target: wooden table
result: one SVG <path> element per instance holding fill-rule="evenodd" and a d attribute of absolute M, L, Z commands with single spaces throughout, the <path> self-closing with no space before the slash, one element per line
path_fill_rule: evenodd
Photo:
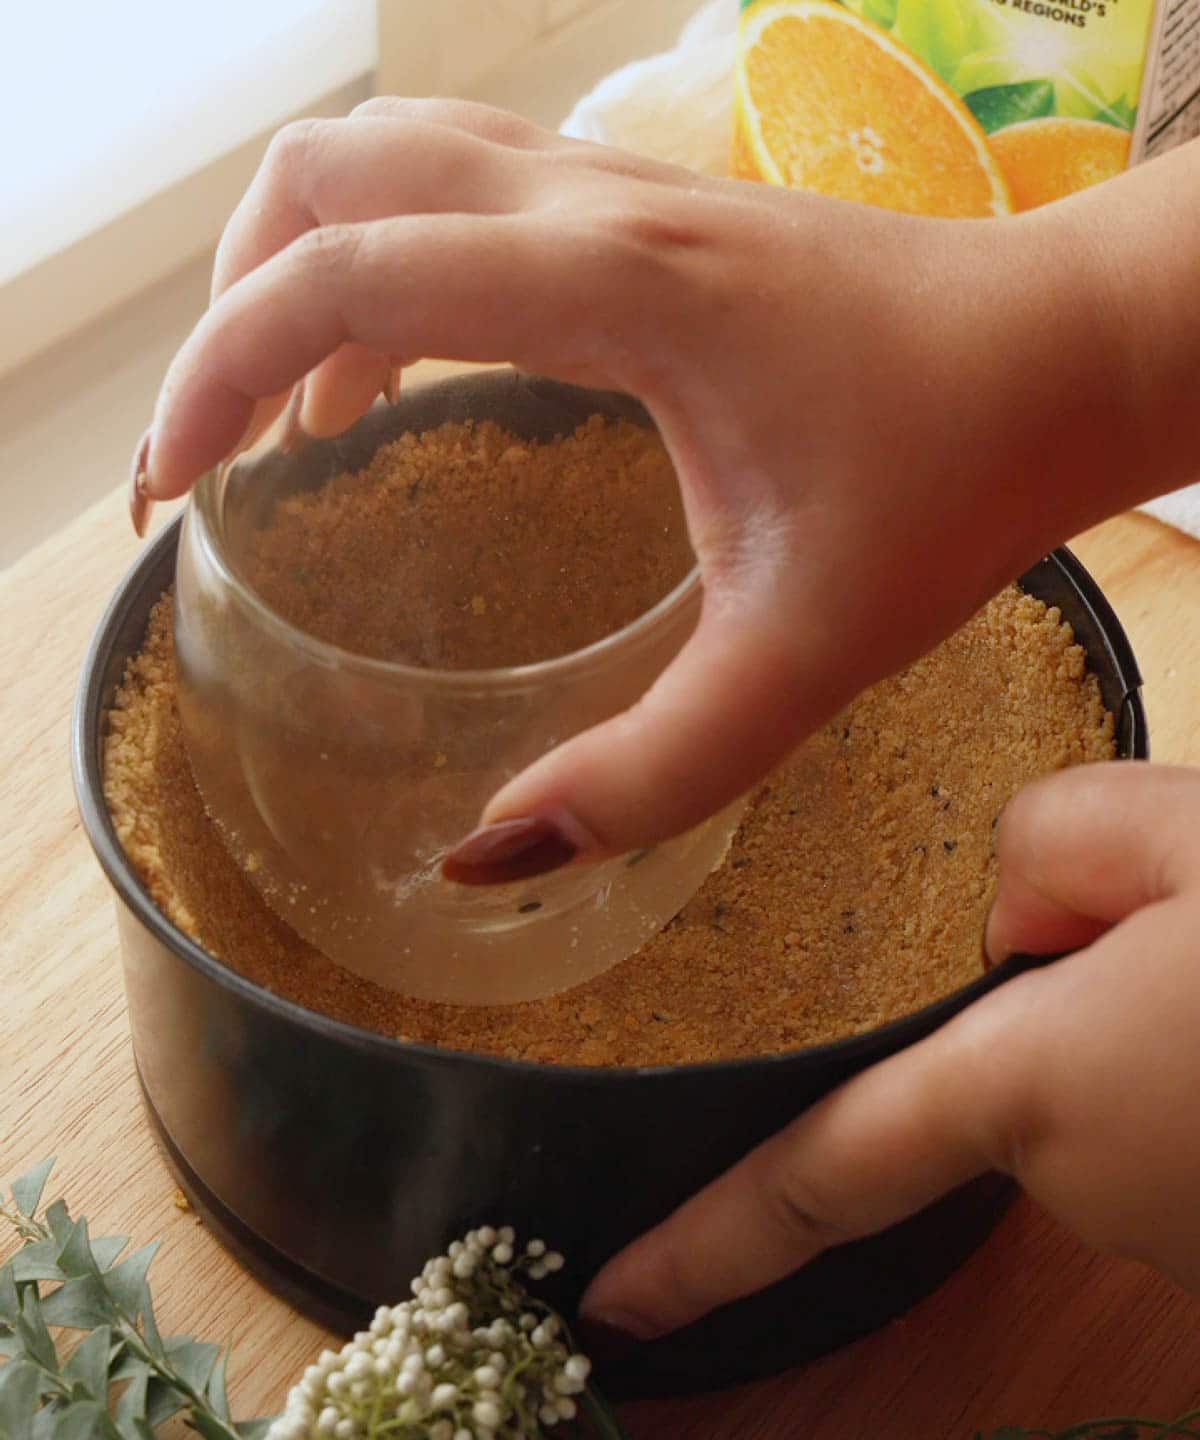
<path fill-rule="evenodd" d="M 119 495 L 113 495 L 0 576 L 0 666 L 5 694 L 0 754 L 4 822 L 0 844 L 0 1177 L 11 1178 L 50 1153 L 60 1157 L 54 1186 L 90 1216 L 96 1231 L 165 1241 L 154 1271 L 161 1318 L 169 1328 L 233 1340 L 232 1395 L 237 1415 L 279 1409 L 288 1383 L 329 1338 L 242 1272 L 191 1214 L 182 1211 L 140 1108 L 127 1033 L 112 902 L 77 821 L 68 770 L 68 712 L 87 637 L 137 548 Z M 1023 1201 L 975 1258 L 930 1299 L 889 1328 L 806 1369 L 714 1397 L 634 1405 L 626 1413 L 634 1440 L 926 1440 L 962 1436 L 1006 1422 L 1058 1426 L 1103 1412 L 1170 1416 L 1200 1402 L 1200 1304 L 1149 1272 L 1090 1253 Z M 1143 666 L 1155 755 L 1162 761 L 1200 763 L 1200 545 L 1140 515 L 1116 520 L 1082 537 L 1076 548 L 1115 602 Z"/>

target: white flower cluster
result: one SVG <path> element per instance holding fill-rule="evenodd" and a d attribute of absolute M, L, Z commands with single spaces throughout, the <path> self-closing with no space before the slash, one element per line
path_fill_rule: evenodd
<path fill-rule="evenodd" d="M 429 1261 L 412 1285 L 414 1299 L 378 1310 L 371 1324 L 338 1353 L 326 1349 L 290 1392 L 284 1413 L 270 1426 L 265 1440 L 407 1440 L 527 1440 L 576 1417 L 575 1396 L 585 1389 L 591 1363 L 582 1355 L 569 1353 L 557 1315 L 525 1293 L 520 1276 L 537 1280 L 563 1267 L 563 1257 L 534 1239 L 518 1254 L 513 1228 L 482 1227 L 450 1245 L 447 1254 Z"/>

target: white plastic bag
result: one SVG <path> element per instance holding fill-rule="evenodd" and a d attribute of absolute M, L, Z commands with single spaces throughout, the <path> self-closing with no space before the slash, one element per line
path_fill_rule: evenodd
<path fill-rule="evenodd" d="M 632 63 L 606 77 L 576 105 L 560 129 L 565 134 L 610 145 L 715 175 L 727 175 L 732 121 L 733 80 L 739 0 L 711 0 L 689 21 L 673 50 Z"/>

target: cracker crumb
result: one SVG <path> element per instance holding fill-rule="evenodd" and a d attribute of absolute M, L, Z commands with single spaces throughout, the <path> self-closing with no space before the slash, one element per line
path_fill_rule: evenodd
<path fill-rule="evenodd" d="M 342 970 L 304 942 L 263 903 L 222 845 L 194 788 L 176 714 L 171 595 L 154 606 L 142 651 L 130 662 L 108 719 L 105 747 L 106 796 L 121 841 L 156 903 L 182 929 L 250 980 L 322 1014 L 406 1040 L 531 1061 L 601 1066 L 670 1064 L 760 1055 L 815 1044 L 880 1025 L 967 983 L 982 971 L 980 934 L 995 887 L 994 824 L 1006 801 L 1029 779 L 1069 765 L 1113 757 L 1114 723 L 1059 612 L 1010 586 L 932 654 L 867 692 L 801 747 L 757 788 L 725 862 L 672 923 L 628 960 L 584 985 L 541 1001 L 506 1007 L 456 1007 L 406 999 Z"/>
<path fill-rule="evenodd" d="M 607 422 L 598 414 L 554 442 L 522 444 L 493 421 L 451 422 L 382 444 L 365 467 L 277 501 L 261 527 L 248 534 L 241 563 L 252 586 L 279 613 L 312 635 L 365 656 L 435 668 L 472 669 L 525 664 L 572 653 L 628 625 L 670 593 L 695 566 L 671 457 L 656 432 L 626 420 Z"/>
<path fill-rule="evenodd" d="M 982 971 L 982 930 L 995 885 L 994 824 L 1006 801 L 1028 780 L 1069 765 L 1113 757 L 1115 724 L 1061 614 L 1010 586 L 933 653 L 865 693 L 758 785 L 723 863 L 679 914 L 630 959 L 573 990 L 535 1002 L 503 1007 L 461 1007 L 410 1000 L 343 970 L 305 942 L 265 904 L 223 845 L 194 787 L 177 713 L 171 594 L 154 606 L 141 652 L 130 661 L 107 720 L 104 790 L 120 840 L 157 906 L 214 956 L 265 988 L 341 1021 L 414 1042 L 551 1064 L 643 1066 L 756 1056 L 818 1043 L 878 1026 L 960 987 Z M 366 468 L 280 502 L 246 555 L 252 582 L 277 609 L 319 637 L 380 658 L 459 668 L 521 663 L 575 650 L 637 617 L 681 580 L 692 566 L 673 470 L 660 440 L 640 426 L 594 417 L 559 442 L 524 443 L 491 422 L 445 426 L 384 445 Z"/>

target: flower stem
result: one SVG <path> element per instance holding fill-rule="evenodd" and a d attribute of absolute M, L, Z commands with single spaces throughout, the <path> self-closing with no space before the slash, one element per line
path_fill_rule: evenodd
<path fill-rule="evenodd" d="M 1146 1430 L 1167 1440 L 1171 1437 L 1188 1437 L 1192 1440 L 1197 1440 L 1200 1434 L 1193 1423 L 1200 1419 L 1200 1409 L 1187 1412 L 1170 1422 L 1165 1422 L 1143 1417 L 1129 1416 L 1102 1417 L 1077 1424 L 1052 1435 L 1049 1440 L 1087 1440 L 1100 1431 L 1110 1432 L 1125 1428 L 1139 1431 Z M 1031 1434 L 1043 1434 L 1046 1432 L 1027 1432 Z"/>
<path fill-rule="evenodd" d="M 609 1405 L 603 1400 L 590 1384 L 579 1396 L 580 1407 L 587 1417 L 595 1432 L 596 1440 L 631 1440 L 619 1418 Z"/>
<path fill-rule="evenodd" d="M 13 1226 L 24 1245 L 52 1238 L 49 1229 L 32 1216 L 26 1216 L 14 1207 L 0 1202 L 0 1214 Z"/>

